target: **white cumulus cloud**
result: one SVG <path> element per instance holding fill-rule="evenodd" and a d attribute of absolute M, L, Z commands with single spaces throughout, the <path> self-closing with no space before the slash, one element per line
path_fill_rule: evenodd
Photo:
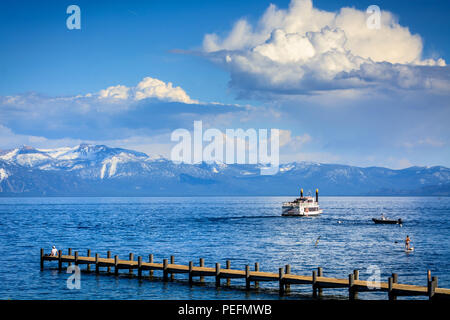
<path fill-rule="evenodd" d="M 180 102 L 189 104 L 198 103 L 198 101 L 190 98 L 184 90 L 180 87 L 173 87 L 172 82 L 166 83 L 157 79 L 149 77 L 145 77 L 135 88 L 135 94 L 134 98 L 137 100 L 141 100 L 147 98 L 156 98 L 161 100 L 165 100 L 173 102 Z"/>
<path fill-rule="evenodd" d="M 150 77 L 145 77 L 134 87 L 129 87 L 122 85 L 111 86 L 98 92 L 98 98 L 102 100 L 107 100 L 113 102 L 119 102 L 125 100 L 132 100 L 136 101 L 148 98 L 155 98 L 162 101 L 179 102 L 189 104 L 200 103 L 196 100 L 191 99 L 187 93 L 179 86 L 175 87 L 171 82 L 165 83 L 164 81 Z"/>
<path fill-rule="evenodd" d="M 423 59 L 422 54 L 423 45 L 421 37 L 410 32 L 408 28 L 400 25 L 392 13 L 381 10 L 380 28 L 376 29 L 367 27 L 368 13 L 352 8 L 343 8 L 337 12 L 326 12 L 313 7 L 312 0 L 292 0 L 288 9 L 278 9 L 274 4 L 270 6 L 254 27 L 244 19 L 239 20 L 225 37 L 220 37 L 216 34 L 206 34 L 202 46 L 206 56 L 225 67 L 231 73 L 231 85 L 241 91 L 266 91 L 272 93 L 295 94 L 310 93 L 318 91 L 367 87 L 391 86 L 395 88 L 408 89 L 422 88 L 427 90 L 446 91 L 450 86 L 448 67 L 443 59 Z"/>
<path fill-rule="evenodd" d="M 119 85 L 115 86 L 111 86 L 105 89 L 99 91 L 99 98 L 104 99 L 111 99 L 124 100 L 128 99 L 129 95 L 130 88 L 127 87 L 122 85 Z"/>

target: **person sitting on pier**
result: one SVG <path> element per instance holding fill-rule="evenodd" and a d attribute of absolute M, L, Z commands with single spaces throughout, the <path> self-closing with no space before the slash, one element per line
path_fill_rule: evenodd
<path fill-rule="evenodd" d="M 58 256 L 58 251 L 55 246 L 52 246 L 52 248 L 50 256 Z"/>
<path fill-rule="evenodd" d="M 406 250 L 410 250 L 410 239 L 408 234 L 405 240 L 405 242 Z"/>

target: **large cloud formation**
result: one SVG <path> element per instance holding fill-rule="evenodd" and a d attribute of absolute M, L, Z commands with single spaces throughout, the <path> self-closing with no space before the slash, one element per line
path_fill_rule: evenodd
<path fill-rule="evenodd" d="M 343 8 L 337 13 L 324 11 L 314 8 L 311 0 L 293 0 L 287 10 L 279 9 L 274 5 L 270 5 L 255 27 L 243 19 L 239 20 L 226 37 L 221 38 L 216 34 L 208 34 L 204 37 L 203 49 L 206 56 L 225 67 L 231 73 L 231 86 L 246 94 L 261 92 L 280 94 L 309 94 L 326 90 L 362 88 L 421 89 L 444 92 L 449 88 L 449 69 L 443 59 L 423 59 L 422 54 L 423 43 L 419 35 L 411 34 L 408 28 L 398 24 L 394 15 L 386 11 L 381 11 L 379 28 L 370 28 L 367 22 L 371 15 L 366 12 L 351 8 Z"/>
<path fill-rule="evenodd" d="M 90 93 L 73 96 L 63 96 L 50 97 L 34 92 L 11 96 L 0 96 L 0 134 L 7 134 L 10 138 L 13 134 L 38 138 L 43 137 L 50 139 L 63 139 L 67 138 L 87 140 L 116 139 L 139 135 L 154 135 L 181 127 L 191 126 L 194 120 L 203 119 L 216 119 L 234 112 L 245 112 L 245 107 L 203 102 L 193 99 L 180 87 L 167 83 L 155 78 L 146 77 L 135 86 L 129 87 L 122 85 L 111 86 L 96 93 Z"/>

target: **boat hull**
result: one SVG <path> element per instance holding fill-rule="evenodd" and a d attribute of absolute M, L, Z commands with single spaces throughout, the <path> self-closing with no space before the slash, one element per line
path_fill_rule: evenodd
<path fill-rule="evenodd" d="M 304 212 L 299 212 L 301 211 L 297 208 L 289 208 L 283 207 L 282 216 L 287 216 L 306 217 L 320 216 L 323 212 L 323 210 L 321 209 L 316 211 Z"/>
<path fill-rule="evenodd" d="M 387 220 L 387 219 L 385 220 L 373 218 L 372 219 L 375 224 L 400 224 L 402 223 L 401 219 L 395 220 Z"/>

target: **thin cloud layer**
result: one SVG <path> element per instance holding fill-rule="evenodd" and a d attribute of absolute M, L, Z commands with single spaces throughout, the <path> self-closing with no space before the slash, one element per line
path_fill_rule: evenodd
<path fill-rule="evenodd" d="M 324 11 L 314 8 L 311 0 L 293 0 L 287 10 L 279 9 L 274 5 L 270 5 L 255 27 L 243 19 L 239 20 L 227 36 L 221 38 L 216 34 L 208 34 L 204 37 L 203 46 L 204 53 L 208 58 L 226 68 L 231 74 L 231 86 L 244 95 L 259 92 L 270 94 L 309 94 L 322 91 L 358 88 L 373 88 L 422 89 L 440 92 L 445 92 L 450 86 L 448 77 L 449 69 L 443 59 L 423 59 L 422 54 L 423 45 L 420 36 L 411 34 L 408 28 L 398 24 L 394 15 L 386 11 L 381 11 L 380 28 L 369 28 L 367 24 L 369 13 L 352 8 L 343 8 L 337 13 Z"/>

